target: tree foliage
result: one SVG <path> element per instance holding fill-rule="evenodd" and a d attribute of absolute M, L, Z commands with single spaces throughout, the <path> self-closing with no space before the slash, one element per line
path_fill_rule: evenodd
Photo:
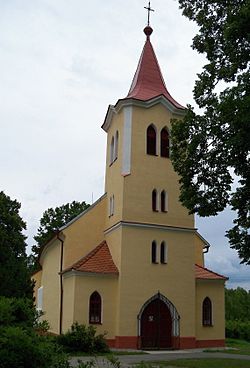
<path fill-rule="evenodd" d="M 0 295 L 7 297 L 32 297 L 33 291 L 33 287 L 28 270 L 27 265 L 26 245 L 25 240 L 26 238 L 23 233 L 26 228 L 26 224 L 19 215 L 19 211 L 21 206 L 16 200 L 13 200 L 2 191 L 0 193 Z"/>
<path fill-rule="evenodd" d="M 202 113 L 196 113 L 193 107 L 188 106 L 187 113 L 183 121 L 173 121 L 172 130 L 173 145 L 172 150 L 172 159 L 174 167 L 180 176 L 181 191 L 180 200 L 192 213 L 197 213 L 201 216 L 207 216 L 216 215 L 228 205 L 236 212 L 233 228 L 226 232 L 231 247 L 237 250 L 242 263 L 250 264 L 250 151 L 250 74 L 249 70 L 250 60 L 250 0 L 222 0 L 218 1 L 202 0 L 179 0 L 180 7 L 186 17 L 196 22 L 199 27 L 199 32 L 193 39 L 193 49 L 206 55 L 208 62 L 198 76 L 194 89 L 194 98 Z M 239 177 L 237 189 L 233 189 L 233 183 L 235 176 Z"/>
<path fill-rule="evenodd" d="M 68 203 L 59 207 L 47 209 L 40 220 L 40 225 L 38 229 L 37 234 L 34 238 L 36 243 L 32 248 L 33 253 L 30 258 L 30 268 L 35 270 L 39 267 L 38 262 L 38 257 L 40 253 L 42 246 L 47 243 L 54 234 L 54 232 L 64 226 L 89 207 L 89 204 L 86 204 L 84 201 L 82 202 L 73 201 L 72 203 Z"/>
<path fill-rule="evenodd" d="M 250 321 L 250 291 L 246 291 L 245 289 L 239 287 L 236 289 L 225 289 L 225 304 L 226 316 L 226 320 L 230 320 L 234 321 L 236 320 L 246 322 L 246 321 Z"/>

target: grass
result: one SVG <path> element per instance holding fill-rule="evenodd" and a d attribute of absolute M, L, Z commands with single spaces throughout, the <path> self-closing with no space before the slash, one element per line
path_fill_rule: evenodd
<path fill-rule="evenodd" d="M 248 342 L 244 340 L 234 339 L 229 338 L 227 339 L 226 340 L 226 344 L 227 350 L 225 351 L 226 353 L 242 355 L 250 355 L 250 342 Z M 207 349 L 203 351 L 212 353 L 217 352 L 221 352 L 222 350 L 211 349 Z"/>
<path fill-rule="evenodd" d="M 241 360 L 235 359 L 216 359 L 210 358 L 212 359 L 183 359 L 171 361 L 157 362 L 152 363 L 151 367 L 169 367 L 193 368 L 249 368 L 250 366 L 250 361 Z"/>

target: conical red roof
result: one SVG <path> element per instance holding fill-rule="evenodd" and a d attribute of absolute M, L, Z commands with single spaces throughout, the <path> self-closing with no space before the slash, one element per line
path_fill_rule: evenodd
<path fill-rule="evenodd" d="M 183 109 L 185 108 L 175 101 L 168 91 L 165 84 L 158 62 L 150 40 L 150 35 L 152 31 L 151 27 L 146 27 L 144 31 L 147 36 L 147 39 L 145 44 L 138 64 L 137 69 L 130 88 L 127 98 L 133 98 L 145 101 L 156 97 L 162 95 L 173 104 L 177 108 Z"/>

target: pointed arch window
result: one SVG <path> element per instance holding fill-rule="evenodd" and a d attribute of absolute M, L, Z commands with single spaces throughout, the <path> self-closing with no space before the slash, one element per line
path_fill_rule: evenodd
<path fill-rule="evenodd" d="M 152 192 L 152 209 L 155 213 L 156 212 L 158 211 L 157 206 L 157 191 L 155 188 Z"/>
<path fill-rule="evenodd" d="M 151 262 L 153 263 L 157 263 L 157 245 L 156 241 L 153 241 L 151 245 Z"/>
<path fill-rule="evenodd" d="M 161 191 L 161 212 L 167 212 L 168 208 L 168 199 L 167 194 L 165 190 Z"/>
<path fill-rule="evenodd" d="M 165 242 L 163 242 L 165 241 L 161 242 L 160 253 L 160 261 L 162 264 L 166 264 L 167 262 L 167 250 Z"/>
<path fill-rule="evenodd" d="M 152 155 L 156 155 L 156 131 L 153 125 L 150 125 L 147 129 L 147 154 Z"/>
<path fill-rule="evenodd" d="M 202 320 L 203 326 L 212 326 L 212 303 L 209 297 L 206 297 L 203 302 L 202 309 Z"/>
<path fill-rule="evenodd" d="M 114 159 L 115 161 L 118 157 L 118 150 L 119 134 L 117 130 L 116 132 L 114 142 Z"/>
<path fill-rule="evenodd" d="M 114 137 L 112 136 L 110 148 L 110 165 L 113 163 L 114 159 Z"/>
<path fill-rule="evenodd" d="M 91 294 L 89 302 L 89 323 L 92 324 L 101 324 L 101 316 L 102 302 L 100 294 L 96 291 Z"/>
<path fill-rule="evenodd" d="M 161 131 L 161 136 L 160 134 L 161 142 L 161 156 L 169 158 L 170 145 L 169 138 L 169 134 L 167 128 L 163 128 Z"/>

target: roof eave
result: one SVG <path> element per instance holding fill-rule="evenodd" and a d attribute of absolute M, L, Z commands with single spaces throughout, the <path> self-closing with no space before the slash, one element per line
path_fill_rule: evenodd
<path fill-rule="evenodd" d="M 120 112 L 121 109 L 125 107 L 134 106 L 149 108 L 157 104 L 161 104 L 167 108 L 171 113 L 180 117 L 180 118 L 184 116 L 186 113 L 186 108 L 184 107 L 179 108 L 177 107 L 163 95 L 160 95 L 147 100 L 142 100 L 134 98 L 129 98 L 119 99 L 115 105 L 109 105 L 109 106 L 102 128 L 107 133 L 111 123 L 114 115 Z"/>

